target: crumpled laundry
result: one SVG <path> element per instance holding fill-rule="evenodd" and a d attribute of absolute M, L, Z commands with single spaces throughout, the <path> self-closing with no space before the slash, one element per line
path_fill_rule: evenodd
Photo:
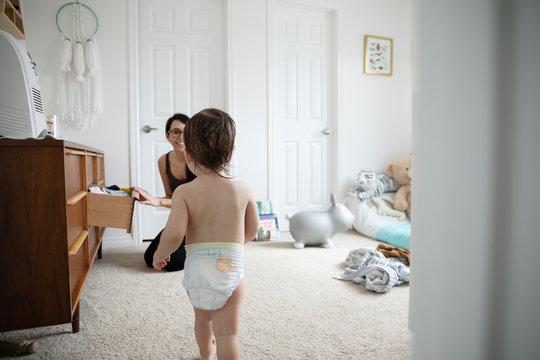
<path fill-rule="evenodd" d="M 345 273 L 332 277 L 341 280 L 349 280 L 359 284 L 365 285 L 366 290 L 380 293 L 389 291 L 393 286 L 401 284 L 405 282 L 409 282 L 410 272 L 409 268 L 401 263 L 387 260 L 382 253 L 375 249 L 357 249 L 351 251 L 346 260 L 346 266 Z"/>
<path fill-rule="evenodd" d="M 123 190 L 114 185 L 108 188 L 100 186 L 92 186 L 88 188 L 89 193 L 101 194 L 118 196 L 122 196 L 126 197 L 130 196 L 130 193 L 125 190 Z"/>
<path fill-rule="evenodd" d="M 345 261 L 346 268 L 356 269 L 362 264 L 367 257 L 377 257 L 382 259 L 386 258 L 383 253 L 374 248 L 361 248 L 350 251 Z"/>

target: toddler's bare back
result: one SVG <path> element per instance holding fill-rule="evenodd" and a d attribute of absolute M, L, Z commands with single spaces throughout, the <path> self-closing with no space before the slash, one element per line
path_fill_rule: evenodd
<path fill-rule="evenodd" d="M 246 212 L 252 198 L 251 191 L 245 183 L 239 180 L 223 178 L 215 174 L 214 175 L 200 176 L 191 182 L 182 186 L 182 196 L 186 204 L 189 218 L 186 234 L 186 243 L 223 242 L 245 243 L 246 225 Z"/>

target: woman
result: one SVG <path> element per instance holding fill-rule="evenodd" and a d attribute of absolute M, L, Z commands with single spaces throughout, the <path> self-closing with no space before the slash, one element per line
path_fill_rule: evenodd
<path fill-rule="evenodd" d="M 137 187 L 131 188 L 139 193 L 139 203 L 159 207 L 171 208 L 171 198 L 174 191 L 177 187 L 194 179 L 195 175 L 191 172 L 187 166 L 184 154 L 184 147 L 183 130 L 189 117 L 183 114 L 177 113 L 167 120 L 165 135 L 170 144 L 173 146 L 173 150 L 161 156 L 158 160 L 158 166 L 165 192 L 165 197 L 159 198 L 154 197 L 145 190 Z M 176 251 L 171 254 L 170 262 L 165 266 L 165 270 L 170 271 L 178 271 L 183 269 L 186 255 L 185 248 L 185 237 L 182 244 Z M 147 248 L 144 255 L 145 262 L 150 267 L 152 267 L 153 256 L 159 244 L 162 230 Z"/>

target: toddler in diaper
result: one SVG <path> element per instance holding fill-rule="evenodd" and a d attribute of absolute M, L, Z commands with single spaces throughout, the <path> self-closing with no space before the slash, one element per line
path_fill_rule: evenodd
<path fill-rule="evenodd" d="M 243 276 L 243 266 L 244 244 L 225 242 L 210 242 L 208 243 L 199 243 L 186 245 L 187 256 L 184 269 L 184 276 L 183 285 L 189 295 L 190 301 L 195 308 L 207 310 L 217 310 L 223 307 L 233 292 L 238 286 Z"/>
<path fill-rule="evenodd" d="M 170 255 L 181 245 L 184 235 L 187 256 L 185 261 L 183 285 L 193 306 L 195 318 L 194 332 L 201 359 L 235 359 L 239 359 L 239 345 L 240 309 L 244 292 L 244 247 L 258 234 L 259 220 L 256 203 L 247 183 L 230 177 L 228 167 L 233 153 L 236 130 L 234 122 L 228 114 L 216 109 L 206 109 L 190 117 L 185 126 L 183 135 L 185 160 L 191 172 L 196 176 L 194 180 L 176 188 L 171 198 L 171 210 L 168 220 L 153 258 L 154 269 L 162 270 L 171 259 Z"/>

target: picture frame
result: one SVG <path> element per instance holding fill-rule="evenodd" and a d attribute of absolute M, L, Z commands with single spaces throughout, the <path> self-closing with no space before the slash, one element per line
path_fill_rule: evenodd
<path fill-rule="evenodd" d="M 393 39 L 385 37 L 370 35 L 365 35 L 364 54 L 365 52 L 364 67 L 364 73 L 367 74 L 391 76 L 393 71 Z"/>

